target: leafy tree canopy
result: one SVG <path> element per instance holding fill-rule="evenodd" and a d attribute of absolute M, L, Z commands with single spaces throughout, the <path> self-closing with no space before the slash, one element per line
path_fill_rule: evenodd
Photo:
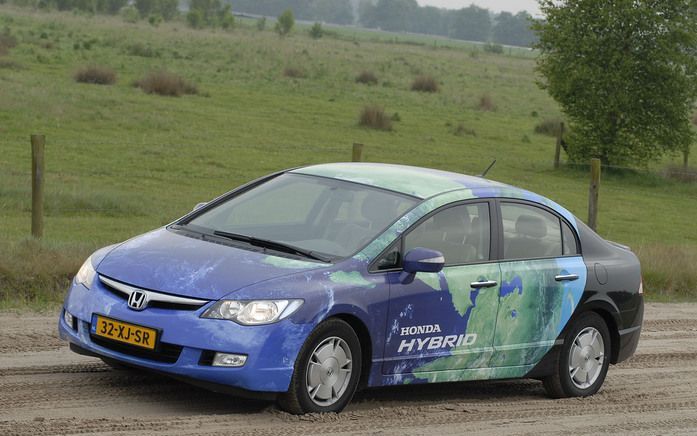
<path fill-rule="evenodd" d="M 537 47 L 541 52 L 537 66 L 543 78 L 541 84 L 560 104 L 572 123 L 572 133 L 568 150 L 570 158 L 577 161 L 596 156 L 608 164 L 646 163 L 668 152 L 686 150 L 694 139 L 689 119 L 697 94 L 697 0 L 540 0 L 541 9 L 547 20 L 534 25 L 540 39 Z"/>

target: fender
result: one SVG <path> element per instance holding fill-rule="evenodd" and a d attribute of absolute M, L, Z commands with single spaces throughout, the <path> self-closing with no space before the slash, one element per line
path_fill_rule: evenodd
<path fill-rule="evenodd" d="M 563 338 L 566 333 L 567 328 L 571 323 L 579 314 L 590 311 L 594 311 L 602 316 L 608 326 L 611 338 L 611 351 L 610 362 L 614 364 L 618 362 L 618 357 L 620 349 L 620 344 L 619 331 L 622 327 L 622 321 L 620 311 L 614 301 L 605 293 L 586 290 L 583 295 L 579 306 L 571 319 L 558 338 L 558 344 L 563 344 Z"/>
<path fill-rule="evenodd" d="M 617 363 L 620 349 L 620 341 L 617 327 L 621 321 L 620 312 L 616 305 L 606 294 L 595 291 L 591 291 L 585 290 L 578 306 L 571 317 L 558 336 L 554 346 L 525 377 L 540 379 L 552 374 L 557 363 L 556 357 L 564 343 L 564 338 L 569 327 L 580 314 L 590 311 L 594 311 L 603 317 L 608 325 L 611 337 L 611 350 L 610 363 Z"/>

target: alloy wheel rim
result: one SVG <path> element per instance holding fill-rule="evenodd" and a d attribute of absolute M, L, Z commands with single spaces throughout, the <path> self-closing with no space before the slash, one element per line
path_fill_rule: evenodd
<path fill-rule="evenodd" d="M 353 365 L 351 351 L 346 341 L 338 337 L 330 337 L 325 339 L 314 349 L 308 362 L 306 374 L 306 389 L 311 400 L 316 404 L 324 407 L 329 406 L 337 402 L 347 390 L 351 378 Z"/>
<path fill-rule="evenodd" d="M 572 382 L 578 389 L 587 389 L 595 383 L 601 374 L 605 359 L 604 348 L 604 341 L 599 331 L 593 327 L 588 327 L 579 332 L 573 342 L 569 352 L 569 374 Z"/>

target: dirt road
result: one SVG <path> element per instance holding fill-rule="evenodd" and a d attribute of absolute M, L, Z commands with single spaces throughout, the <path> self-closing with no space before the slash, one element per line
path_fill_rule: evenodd
<path fill-rule="evenodd" d="M 630 361 L 611 368 L 603 389 L 594 397 L 583 399 L 550 400 L 545 397 L 540 383 L 535 381 L 517 381 L 418 386 L 371 390 L 360 394 L 343 414 L 337 415 L 295 417 L 279 411 L 271 404 L 238 399 L 216 394 L 159 376 L 132 371 L 114 371 L 96 359 L 74 355 L 56 336 L 56 316 L 0 313 L 0 435 L 79 434 L 123 434 L 128 433 L 174 435 L 205 434 L 261 435 L 310 434 L 432 434 L 445 435 L 477 432 L 489 434 L 697 434 L 697 305 L 648 304 L 641 344 L 637 353 Z"/>

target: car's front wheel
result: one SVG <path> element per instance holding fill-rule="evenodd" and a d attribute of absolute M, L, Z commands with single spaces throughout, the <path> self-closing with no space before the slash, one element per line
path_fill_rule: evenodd
<path fill-rule="evenodd" d="M 329 319 L 321 324 L 311 333 L 300 352 L 295 367 L 289 390 L 279 397 L 279 406 L 288 412 L 296 414 L 319 412 L 339 412 L 350 402 L 356 390 L 360 376 L 362 359 L 359 339 L 350 325 L 339 319 Z"/>
<path fill-rule="evenodd" d="M 580 315 L 573 323 L 564 338 L 564 343 L 556 358 L 554 374 L 543 379 L 544 386 L 548 395 L 554 398 L 571 397 L 581 397 L 595 394 L 600 388 L 604 381 L 609 366 L 610 348 L 610 336 L 608 328 L 604 320 L 597 314 L 593 312 L 587 312 Z"/>

